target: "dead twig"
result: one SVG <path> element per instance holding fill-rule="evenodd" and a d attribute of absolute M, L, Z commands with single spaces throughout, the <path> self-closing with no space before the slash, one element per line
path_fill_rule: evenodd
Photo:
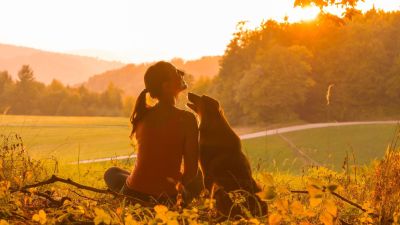
<path fill-rule="evenodd" d="M 333 195 L 345 202 L 359 209 L 364 212 L 368 211 L 358 204 L 351 201 L 340 195 L 335 192 L 331 192 Z"/>
<path fill-rule="evenodd" d="M 99 193 L 108 194 L 119 195 L 119 194 L 108 189 L 100 189 L 84 185 L 77 183 L 68 178 L 68 179 L 61 178 L 55 175 L 52 175 L 52 176 L 50 179 L 34 184 L 24 186 L 19 189 L 15 189 L 11 190 L 11 193 L 19 191 L 46 185 L 54 183 L 59 182 L 67 184 L 72 185 L 80 189 L 82 189 L 90 191 Z"/>
<path fill-rule="evenodd" d="M 109 194 L 119 198 L 125 198 L 133 202 L 139 203 L 143 205 L 147 205 L 148 203 L 140 199 L 113 191 L 109 189 L 100 189 L 80 184 L 68 178 L 68 179 L 61 178 L 55 175 L 53 175 L 50 179 L 33 184 L 24 186 L 18 189 L 11 189 L 10 192 L 13 193 L 15 192 L 32 193 L 27 190 L 29 189 L 59 182 L 71 185 L 83 190 L 86 190 L 98 193 L 105 194 Z M 54 199 L 50 196 L 46 194 L 37 192 L 33 194 L 43 197 L 47 199 L 51 202 L 58 205 L 61 203 L 60 201 L 64 201 L 70 198 L 64 197 L 59 201 Z"/>
<path fill-rule="evenodd" d="M 84 195 L 77 192 L 78 191 L 70 190 L 71 192 L 82 198 L 86 198 L 85 199 L 97 202 L 101 201 L 99 199 L 95 199 Z"/>
<path fill-rule="evenodd" d="M 360 205 L 356 203 L 351 201 L 344 197 L 340 195 L 335 192 L 331 191 L 333 192 L 329 192 L 331 193 L 338 198 L 347 203 L 359 209 L 364 212 L 368 211 L 365 209 Z M 291 190 L 291 193 L 306 194 L 310 193 L 308 191 L 298 190 Z"/>
<path fill-rule="evenodd" d="M 15 212 L 11 212 L 12 215 L 16 217 L 17 217 L 21 218 L 19 219 L 30 220 L 29 218 L 23 215 L 19 214 Z"/>
<path fill-rule="evenodd" d="M 38 196 L 44 198 L 50 202 L 50 207 L 54 207 L 56 208 L 62 206 L 66 200 L 72 200 L 68 197 L 63 197 L 59 200 L 57 200 L 51 197 L 49 194 L 35 191 L 36 192 L 32 192 L 25 190 L 21 190 L 19 191 L 26 194 L 30 194 Z"/>

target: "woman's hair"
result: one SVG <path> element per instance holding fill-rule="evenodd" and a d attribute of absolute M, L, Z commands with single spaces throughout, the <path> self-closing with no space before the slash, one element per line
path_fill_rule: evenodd
<path fill-rule="evenodd" d="M 145 88 L 140 94 L 137 99 L 133 112 L 130 118 L 130 121 L 132 125 L 132 131 L 130 137 L 132 138 L 136 130 L 137 124 L 143 119 L 145 115 L 151 108 L 146 102 L 146 93 L 149 92 L 150 96 L 157 99 L 161 96 L 162 92 L 162 86 L 164 82 L 168 81 L 171 77 L 167 74 L 176 69 L 172 64 L 164 61 L 161 61 L 149 67 L 145 73 L 144 78 Z"/>

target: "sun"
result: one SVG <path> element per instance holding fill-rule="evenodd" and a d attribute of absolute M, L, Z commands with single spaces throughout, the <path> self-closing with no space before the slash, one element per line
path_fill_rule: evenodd
<path fill-rule="evenodd" d="M 288 22 L 292 22 L 309 21 L 314 20 L 318 15 L 320 11 L 318 7 L 306 7 L 304 8 L 298 7 L 294 8 L 293 8 L 288 12 L 287 16 L 288 18 Z"/>

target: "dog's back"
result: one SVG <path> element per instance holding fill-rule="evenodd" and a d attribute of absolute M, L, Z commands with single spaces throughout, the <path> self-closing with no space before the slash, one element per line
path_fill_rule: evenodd
<path fill-rule="evenodd" d="M 255 194 L 261 190 L 252 176 L 251 167 L 247 158 L 242 151 L 240 138 L 238 136 L 229 125 L 220 109 L 219 114 L 212 115 L 218 117 L 213 120 L 213 125 L 201 123 L 200 132 L 200 160 L 204 175 L 204 181 L 206 188 L 210 190 L 215 183 L 220 188 L 215 195 L 217 207 L 221 213 L 227 216 L 243 215 L 242 208 L 235 205 L 233 193 L 239 194 L 246 199 L 245 204 L 251 214 L 259 216 L 267 214 L 267 205 L 259 199 Z"/>
<path fill-rule="evenodd" d="M 210 191 L 216 186 L 218 187 L 214 194 L 216 201 L 216 207 L 221 214 L 225 217 L 245 216 L 248 214 L 242 211 L 243 208 L 235 202 L 235 193 L 243 196 L 245 200 L 242 204 L 254 216 L 262 216 L 267 214 L 267 205 L 255 194 L 261 190 L 253 178 L 250 165 L 248 160 L 241 150 L 241 142 L 238 136 L 229 125 L 223 114 L 223 112 L 216 100 L 206 96 L 201 97 L 190 93 L 188 97 L 193 104 L 188 105 L 199 114 L 201 119 L 200 126 L 200 163 L 204 178 L 204 185 Z"/>

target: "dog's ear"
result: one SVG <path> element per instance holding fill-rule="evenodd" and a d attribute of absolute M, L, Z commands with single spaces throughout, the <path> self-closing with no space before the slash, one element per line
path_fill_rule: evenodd
<path fill-rule="evenodd" d="M 215 99 L 206 95 L 203 95 L 203 97 L 205 100 L 207 102 L 212 105 L 213 105 L 213 107 L 219 110 L 220 108 L 220 103 Z"/>

